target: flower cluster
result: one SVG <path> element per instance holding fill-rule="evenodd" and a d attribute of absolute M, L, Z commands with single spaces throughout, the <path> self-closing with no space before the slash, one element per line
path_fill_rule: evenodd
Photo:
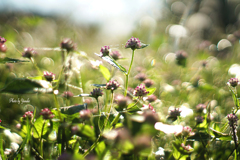
<path fill-rule="evenodd" d="M 122 58 L 120 53 L 118 52 L 120 51 L 115 50 L 111 52 L 110 53 L 109 55 L 115 60 L 121 59 Z"/>
<path fill-rule="evenodd" d="M 22 52 L 22 56 L 30 59 L 32 57 L 38 53 L 32 48 L 28 47 L 29 48 L 24 48 L 24 52 Z"/>
<path fill-rule="evenodd" d="M 233 113 L 234 114 L 229 114 L 228 113 L 227 118 L 229 122 L 229 125 L 232 126 L 236 126 L 237 124 L 238 119 L 239 120 L 237 116 Z"/>
<path fill-rule="evenodd" d="M 51 81 L 55 80 L 55 74 L 51 73 L 53 72 L 44 71 L 43 73 L 46 80 L 51 82 Z"/>
<path fill-rule="evenodd" d="M 229 86 L 236 87 L 239 83 L 239 82 L 238 78 L 232 78 L 228 80 L 228 83 L 231 85 Z"/>
<path fill-rule="evenodd" d="M 108 56 L 109 54 L 110 47 L 108 46 L 104 46 L 103 48 L 102 46 L 100 51 L 101 57 Z"/>
<path fill-rule="evenodd" d="M 127 42 L 125 46 L 125 48 L 131 48 L 133 50 L 142 48 L 141 47 L 141 43 L 139 39 L 137 38 L 131 37 L 133 38 L 130 38 Z"/>
<path fill-rule="evenodd" d="M 68 99 L 74 96 L 74 94 L 70 91 L 64 91 L 62 95 L 63 97 Z"/>
<path fill-rule="evenodd" d="M 43 117 L 43 119 L 51 119 L 55 116 L 54 115 L 51 111 L 50 109 L 46 108 L 44 109 L 42 109 L 40 115 L 44 116 Z"/>
<path fill-rule="evenodd" d="M 198 104 L 196 107 L 196 111 L 200 113 L 203 112 L 204 108 L 205 110 L 207 106 L 204 104 Z"/>
<path fill-rule="evenodd" d="M 86 120 L 90 119 L 92 115 L 92 112 L 90 110 L 86 109 L 87 110 L 82 110 L 79 112 L 80 116 L 81 119 Z"/>
<path fill-rule="evenodd" d="M 112 90 L 112 91 L 117 89 L 120 85 L 115 79 L 114 81 L 110 81 L 107 83 L 106 84 L 106 89 L 108 90 Z"/>
<path fill-rule="evenodd" d="M 141 84 L 141 85 L 136 87 L 133 93 L 133 95 L 138 97 L 142 97 L 148 94 L 150 92 L 146 91 L 145 86 L 146 85 Z"/>
<path fill-rule="evenodd" d="M 93 98 L 98 99 L 98 97 L 103 95 L 102 90 L 99 88 L 95 88 L 95 90 L 94 88 L 92 92 L 90 92 L 91 96 L 91 97 L 95 97 Z"/>
<path fill-rule="evenodd" d="M 169 115 L 169 117 L 174 118 L 178 118 L 176 117 L 180 116 L 181 111 L 180 110 L 179 108 L 175 108 L 174 110 L 170 110 Z"/>
<path fill-rule="evenodd" d="M 7 40 L 3 37 L 0 36 L 0 51 L 2 52 L 6 52 L 7 48 L 5 44 L 5 43 Z"/>
<path fill-rule="evenodd" d="M 24 119 L 32 119 L 33 117 L 33 111 L 29 111 L 25 112 L 26 113 L 22 116 L 23 118 Z"/>
<path fill-rule="evenodd" d="M 69 52 L 75 50 L 77 49 L 75 48 L 77 48 L 75 43 L 69 38 L 64 38 L 60 44 L 60 46 L 62 49 L 66 49 L 68 53 Z"/>

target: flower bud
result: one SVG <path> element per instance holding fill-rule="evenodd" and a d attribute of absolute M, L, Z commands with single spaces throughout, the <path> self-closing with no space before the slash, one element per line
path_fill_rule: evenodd
<path fill-rule="evenodd" d="M 30 59 L 32 57 L 38 53 L 32 48 L 28 47 L 29 48 L 24 48 L 24 52 L 22 52 L 22 56 Z"/>
<path fill-rule="evenodd" d="M 106 85 L 106 89 L 108 90 L 112 90 L 112 91 L 117 89 L 120 85 L 116 80 L 112 81 L 109 81 Z"/>
<path fill-rule="evenodd" d="M 133 50 L 142 48 L 141 47 L 141 43 L 139 39 L 137 38 L 131 37 L 133 38 L 130 38 L 127 42 L 125 46 L 125 48 L 131 48 Z"/>
<path fill-rule="evenodd" d="M 25 112 L 25 114 L 21 117 L 24 119 L 30 119 L 30 121 L 33 117 L 33 112 L 32 111 L 29 111 Z"/>
<path fill-rule="evenodd" d="M 100 96 L 104 95 L 103 94 L 101 89 L 99 88 L 95 88 L 95 90 L 94 88 L 92 92 L 90 92 L 91 96 L 92 97 L 96 99 Z"/>
<path fill-rule="evenodd" d="M 145 86 L 146 85 L 140 84 L 140 85 L 136 87 L 133 93 L 133 95 L 138 97 L 142 97 L 148 94 L 150 92 L 146 91 Z"/>
<path fill-rule="evenodd" d="M 40 115 L 44 116 L 43 117 L 43 119 L 51 119 L 55 116 L 54 115 L 51 111 L 50 109 L 46 108 L 44 109 L 42 109 Z"/>
<path fill-rule="evenodd" d="M 147 76 L 146 74 L 142 73 L 138 73 L 134 78 L 139 79 L 137 80 L 142 81 L 146 80 Z"/>
<path fill-rule="evenodd" d="M 201 116 L 196 116 L 195 119 L 196 123 L 199 124 L 203 122 L 204 120 L 205 119 Z"/>
<path fill-rule="evenodd" d="M 68 99 L 74 96 L 74 94 L 70 91 L 64 91 L 64 93 L 62 95 L 63 97 Z"/>
<path fill-rule="evenodd" d="M 121 59 L 122 58 L 120 53 L 118 52 L 120 51 L 115 50 L 111 52 L 110 51 L 110 56 L 115 60 Z"/>
<path fill-rule="evenodd" d="M 229 82 L 230 86 L 235 87 L 239 84 L 238 78 L 233 78 L 229 79 L 228 84 Z"/>
<path fill-rule="evenodd" d="M 68 53 L 69 52 L 75 50 L 77 49 L 75 48 L 77 48 L 75 43 L 69 38 L 64 38 L 60 44 L 60 45 L 62 49 L 66 49 Z"/>
<path fill-rule="evenodd" d="M 207 106 L 204 104 L 198 104 L 196 107 L 196 112 L 201 113 L 202 113 L 204 109 L 206 109 Z"/>
<path fill-rule="evenodd" d="M 44 71 L 43 73 L 44 75 L 42 76 L 44 76 L 46 80 L 51 82 L 51 81 L 55 80 L 55 74 L 51 73 L 53 72 Z"/>
<path fill-rule="evenodd" d="M 186 60 L 188 55 L 185 51 L 181 50 L 180 50 L 176 52 L 176 58 L 177 64 L 185 67 L 186 65 Z"/>
<path fill-rule="evenodd" d="M 87 109 L 86 110 L 82 110 L 79 112 L 80 116 L 81 119 L 86 120 L 90 119 L 92 115 L 91 111 Z"/>
<path fill-rule="evenodd" d="M 146 87 L 150 87 L 155 83 L 150 79 L 146 79 L 142 82 L 144 83 Z"/>
<path fill-rule="evenodd" d="M 100 51 L 101 57 L 108 56 L 109 54 L 110 47 L 109 46 L 106 46 L 102 47 Z"/>

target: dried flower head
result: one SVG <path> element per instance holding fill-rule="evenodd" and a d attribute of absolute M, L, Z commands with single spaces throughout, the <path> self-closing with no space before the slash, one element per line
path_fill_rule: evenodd
<path fill-rule="evenodd" d="M 75 50 L 77 49 L 75 48 L 77 48 L 75 43 L 69 38 L 64 38 L 60 44 L 60 46 L 62 49 L 66 49 L 68 53 L 69 52 Z"/>
<path fill-rule="evenodd" d="M 109 54 L 110 47 L 108 46 L 105 46 L 101 47 L 100 53 L 101 57 L 108 56 Z"/>
<path fill-rule="evenodd" d="M 86 120 L 90 119 L 92 115 L 92 112 L 90 110 L 86 109 L 87 110 L 82 110 L 79 112 L 80 116 L 81 119 Z"/>
<path fill-rule="evenodd" d="M 153 80 L 149 79 L 146 79 L 142 82 L 144 83 L 146 87 L 150 87 L 154 84 Z"/>
<path fill-rule="evenodd" d="M 64 91 L 62 95 L 62 97 L 69 99 L 70 98 L 74 96 L 74 94 L 70 91 Z"/>
<path fill-rule="evenodd" d="M 125 46 L 125 48 L 131 48 L 133 50 L 142 48 L 141 47 L 141 43 L 139 39 L 137 38 L 131 37 L 133 38 L 130 38 L 127 42 Z"/>
<path fill-rule="evenodd" d="M 229 86 L 236 87 L 239 83 L 239 82 L 238 78 L 232 78 L 228 80 L 228 83 L 231 85 Z"/>
<path fill-rule="evenodd" d="M 133 93 L 133 95 L 138 97 L 142 97 L 148 94 L 150 92 L 146 91 L 145 86 L 146 85 L 140 84 L 140 85 L 136 87 Z"/>
<path fill-rule="evenodd" d="M 30 119 L 30 121 L 33 117 L 33 111 L 29 111 L 25 112 L 26 113 L 22 116 L 23 118 L 24 119 Z"/>
<path fill-rule="evenodd" d="M 43 117 L 43 119 L 51 119 L 55 116 L 54 115 L 51 111 L 51 110 L 47 108 L 43 108 L 45 109 L 42 109 L 40 115 L 44 116 Z"/>
<path fill-rule="evenodd" d="M 98 99 L 98 97 L 103 95 L 102 90 L 99 88 L 94 88 L 92 92 L 90 92 L 92 98 L 93 97 L 96 99 Z"/>
<path fill-rule="evenodd" d="M 200 113 L 203 112 L 204 108 L 205 110 L 207 106 L 204 104 L 198 104 L 196 107 L 196 112 Z"/>
<path fill-rule="evenodd" d="M 108 90 L 112 90 L 112 91 L 117 89 L 120 85 L 116 80 L 112 80 L 114 81 L 108 81 L 110 82 L 106 83 L 106 89 Z"/>
<path fill-rule="evenodd" d="M 53 72 L 44 71 L 43 73 L 44 75 L 42 76 L 44 76 L 46 80 L 51 82 L 51 81 L 55 80 L 55 74 L 51 73 Z"/>
<path fill-rule="evenodd" d="M 25 57 L 29 58 L 29 59 L 38 53 L 32 48 L 28 47 L 29 48 L 24 48 L 24 52 L 22 52 L 22 56 Z"/>
<path fill-rule="evenodd" d="M 134 78 L 138 79 L 140 81 L 144 81 L 147 77 L 147 75 L 143 73 L 138 73 Z"/>
<path fill-rule="evenodd" d="M 109 55 L 115 60 L 121 59 L 122 58 L 121 55 L 118 50 L 115 50 L 111 52 L 110 53 Z"/>

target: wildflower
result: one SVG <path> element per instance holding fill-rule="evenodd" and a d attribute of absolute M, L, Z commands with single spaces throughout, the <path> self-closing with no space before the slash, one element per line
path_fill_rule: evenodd
<path fill-rule="evenodd" d="M 239 83 L 239 82 L 238 78 L 232 78 L 228 80 L 228 84 L 233 87 L 236 87 Z"/>
<path fill-rule="evenodd" d="M 125 46 L 125 48 L 131 48 L 133 50 L 137 49 L 141 49 L 142 45 L 141 47 L 141 43 L 139 39 L 137 38 L 131 37 L 133 38 L 130 38 L 127 42 Z"/>
<path fill-rule="evenodd" d="M 29 48 L 24 48 L 24 52 L 22 52 L 22 56 L 25 57 L 29 58 L 29 59 L 38 53 L 32 48 L 28 47 Z"/>
<path fill-rule="evenodd" d="M 110 56 L 115 60 L 121 59 L 122 58 L 120 53 L 118 52 L 120 51 L 115 50 L 111 52 L 110 51 Z"/>
<path fill-rule="evenodd" d="M 133 93 L 133 95 L 138 97 L 142 97 L 148 94 L 150 92 L 146 91 L 145 86 L 146 85 L 141 84 L 141 85 L 136 87 Z"/>
<path fill-rule="evenodd" d="M 42 109 L 40 115 L 44 116 L 43 117 L 43 119 L 51 119 L 55 116 L 54 115 L 51 111 L 50 109 L 46 108 L 44 109 Z"/>
<path fill-rule="evenodd" d="M 175 108 L 174 110 L 170 110 L 169 117 L 174 118 L 178 118 L 176 117 L 180 116 L 181 111 L 180 110 L 179 108 Z"/>
<path fill-rule="evenodd" d="M 199 124 L 203 122 L 204 118 L 201 116 L 196 116 L 195 119 L 197 124 Z"/>
<path fill-rule="evenodd" d="M 64 91 L 64 93 L 62 95 L 63 97 L 68 99 L 74 96 L 74 94 L 70 91 Z"/>
<path fill-rule="evenodd" d="M 182 135 L 186 137 L 189 136 L 194 135 L 194 133 L 192 131 L 191 127 L 187 126 L 186 126 L 184 127 L 183 127 L 182 131 Z"/>
<path fill-rule="evenodd" d="M 25 112 L 26 113 L 22 116 L 23 118 L 24 119 L 32 119 L 33 117 L 33 111 L 29 111 Z"/>
<path fill-rule="evenodd" d="M 6 52 L 7 48 L 5 44 L 6 41 L 8 41 L 4 38 L 0 36 L 0 51 L 2 52 Z"/>
<path fill-rule="evenodd" d="M 107 90 L 111 90 L 112 91 L 117 89 L 120 85 L 115 79 L 114 81 L 110 81 L 106 84 L 106 88 Z"/>
<path fill-rule="evenodd" d="M 143 73 L 138 73 L 134 78 L 138 79 L 140 81 L 144 81 L 147 77 L 147 75 Z"/>
<path fill-rule="evenodd" d="M 0 124 L 2 122 L 1 118 L 0 120 Z"/>
<path fill-rule="evenodd" d="M 124 95 L 118 95 L 118 97 L 117 95 L 115 99 L 117 103 L 117 105 L 120 106 L 118 107 L 122 109 L 127 107 L 128 103 L 128 98 L 123 96 Z"/>
<path fill-rule="evenodd" d="M 180 65 L 185 66 L 186 64 L 186 60 L 188 55 L 185 51 L 181 50 L 180 50 L 176 52 L 176 56 L 177 64 Z"/>
<path fill-rule="evenodd" d="M 79 112 L 80 116 L 81 119 L 86 120 L 90 119 L 92 115 L 92 112 L 90 110 L 86 109 L 87 110 L 82 110 Z"/>
<path fill-rule="evenodd" d="M 75 48 L 77 48 L 75 43 L 69 38 L 64 38 L 60 44 L 60 46 L 62 49 L 66 49 L 68 53 L 69 52 L 75 50 L 77 49 Z"/>
<path fill-rule="evenodd" d="M 91 97 L 95 97 L 93 98 L 98 99 L 98 97 L 103 95 L 102 90 L 99 88 L 95 88 L 95 90 L 94 88 L 92 92 L 90 92 L 91 96 Z"/>
<path fill-rule="evenodd" d="M 151 95 L 149 95 L 146 100 L 150 102 L 150 103 L 156 101 L 157 97 L 153 94 Z"/>
<path fill-rule="evenodd" d="M 189 152 L 193 150 L 193 148 L 189 145 L 185 146 L 182 142 L 181 146 L 183 149 Z"/>
<path fill-rule="evenodd" d="M 155 83 L 150 79 L 146 79 L 142 82 L 144 83 L 146 87 L 150 87 Z"/>
<path fill-rule="evenodd" d="M 232 136 L 234 140 L 235 145 L 237 145 L 238 140 L 237 133 L 237 121 L 239 120 L 237 116 L 233 113 L 232 114 L 228 114 L 227 118 L 229 122 L 228 123 L 231 129 Z"/>
<path fill-rule="evenodd" d="M 43 73 L 46 80 L 51 82 L 51 81 L 55 80 L 55 74 L 51 73 L 53 72 L 44 71 Z"/>
<path fill-rule="evenodd" d="M 101 47 L 100 54 L 101 52 L 101 57 L 108 56 L 109 54 L 110 47 L 108 46 L 103 46 L 105 47 Z"/>
<path fill-rule="evenodd" d="M 200 112 L 199 113 L 203 112 L 204 109 L 206 109 L 206 105 L 204 104 L 198 104 L 196 107 L 196 112 Z"/>

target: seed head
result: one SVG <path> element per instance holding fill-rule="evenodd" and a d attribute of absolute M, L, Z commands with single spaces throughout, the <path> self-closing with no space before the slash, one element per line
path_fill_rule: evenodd
<path fill-rule="evenodd" d="M 133 94 L 133 95 L 138 97 L 142 97 L 148 94 L 150 92 L 146 91 L 145 86 L 146 85 L 140 84 L 140 86 L 137 86 L 134 91 Z"/>
<path fill-rule="evenodd" d="M 51 81 L 55 80 L 55 74 L 51 73 L 53 72 L 44 71 L 43 73 L 46 80 L 51 82 Z"/>
<path fill-rule="evenodd" d="M 102 46 L 100 51 L 101 57 L 108 56 L 109 54 L 110 47 L 108 46 L 104 46 L 103 48 Z"/>
<path fill-rule="evenodd" d="M 90 92 L 92 98 L 93 97 L 96 99 L 100 96 L 104 95 L 103 94 L 101 89 L 99 88 L 95 88 L 95 90 L 94 88 L 92 92 Z"/>
<path fill-rule="evenodd" d="M 43 117 L 43 119 L 51 119 L 55 116 L 54 115 L 51 111 L 50 109 L 46 108 L 44 109 L 42 109 L 40 115 L 44 116 Z"/>
<path fill-rule="evenodd" d="M 106 89 L 108 90 L 112 90 L 112 91 L 117 89 L 120 85 L 115 79 L 114 81 L 110 81 L 107 83 L 106 84 Z"/>
<path fill-rule="evenodd" d="M 29 111 L 25 112 L 26 113 L 22 116 L 23 118 L 24 119 L 30 119 L 30 121 L 33 117 L 33 111 Z"/>
<path fill-rule="evenodd" d="M 22 56 L 25 57 L 29 58 L 29 59 L 38 53 L 32 48 L 28 47 L 29 48 L 24 48 L 24 52 L 22 52 Z"/>
<path fill-rule="evenodd" d="M 118 52 L 120 51 L 115 50 L 111 52 L 110 51 L 110 56 L 115 60 L 121 59 L 122 58 L 120 53 Z"/>
<path fill-rule="evenodd" d="M 239 82 L 238 78 L 231 78 L 230 80 L 229 78 L 228 84 L 229 82 L 230 86 L 235 87 L 239 84 Z"/>
<path fill-rule="evenodd" d="M 75 48 L 77 48 L 75 43 L 69 38 L 64 38 L 60 44 L 60 46 L 62 49 L 66 49 L 68 53 L 69 52 L 75 50 L 77 49 Z"/>
<path fill-rule="evenodd" d="M 137 38 L 131 37 L 133 38 L 130 38 L 127 42 L 125 46 L 125 48 L 131 48 L 133 50 L 142 48 L 141 47 L 141 43 L 139 39 Z"/>

